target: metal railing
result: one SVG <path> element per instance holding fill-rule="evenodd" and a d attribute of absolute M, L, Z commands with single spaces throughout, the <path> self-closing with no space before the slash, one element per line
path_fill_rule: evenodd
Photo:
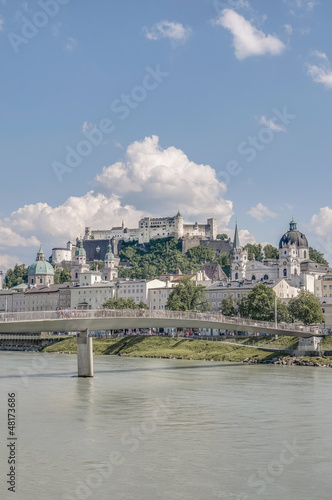
<path fill-rule="evenodd" d="M 187 321 L 189 326 L 195 327 L 194 323 L 190 321 L 197 322 L 216 323 L 216 328 L 224 328 L 220 324 L 234 325 L 234 330 L 241 331 L 241 327 L 263 328 L 274 331 L 280 331 L 284 330 L 293 332 L 318 334 L 318 327 L 295 324 L 278 323 L 277 325 L 273 322 L 259 321 L 237 317 L 229 317 L 216 313 L 204 313 L 188 311 L 148 310 L 120 309 L 115 310 L 107 309 L 99 309 L 95 310 L 78 310 L 44 311 L 37 311 L 10 313 L 0 313 L 0 323 L 15 322 L 25 322 L 54 320 L 58 320 L 116 318 L 136 318 L 159 319 Z"/>

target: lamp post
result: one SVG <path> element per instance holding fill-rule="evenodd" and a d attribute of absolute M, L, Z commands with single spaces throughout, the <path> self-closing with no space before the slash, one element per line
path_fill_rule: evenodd
<path fill-rule="evenodd" d="M 275 327 L 277 330 L 277 297 L 275 294 Z M 278 335 L 276 332 L 275 336 L 275 340 L 278 340 Z"/>

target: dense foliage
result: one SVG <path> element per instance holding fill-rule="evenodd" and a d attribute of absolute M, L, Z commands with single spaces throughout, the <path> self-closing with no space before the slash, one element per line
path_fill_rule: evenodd
<path fill-rule="evenodd" d="M 262 261 L 263 259 L 263 254 L 262 245 L 260 244 L 252 244 L 248 243 L 244 248 L 248 253 L 248 260 L 252 260 L 256 259 L 258 261 Z"/>
<path fill-rule="evenodd" d="M 221 233 L 223 234 L 217 234 L 217 239 L 222 240 L 228 240 L 229 238 L 229 236 L 225 233 Z"/>
<path fill-rule="evenodd" d="M 164 239 L 154 240 L 144 246 L 138 246 L 136 242 L 128 242 L 124 244 L 119 254 L 122 262 L 126 262 L 130 265 L 131 269 L 119 267 L 119 277 L 129 277 L 139 279 L 152 279 L 166 273 L 174 273 L 178 268 L 184 274 L 194 273 L 201 269 L 203 263 L 207 263 L 212 262 L 215 256 L 215 252 L 207 247 L 199 246 L 189 249 L 185 255 L 182 254 L 181 248 L 182 242 L 173 238 L 166 238 Z"/>
<path fill-rule="evenodd" d="M 263 284 L 257 284 L 249 294 L 238 301 L 238 311 L 241 317 L 264 321 L 274 321 L 275 317 L 275 299 L 276 295 L 273 289 Z M 277 318 L 278 322 L 290 322 L 290 314 L 287 305 L 279 299 L 277 299 Z"/>
<path fill-rule="evenodd" d="M 324 257 L 324 254 L 315 249 L 311 247 L 309 247 L 309 256 L 310 260 L 314 261 L 321 264 L 328 266 L 329 264 Z"/>
<path fill-rule="evenodd" d="M 223 315 L 228 316 L 233 316 L 237 315 L 238 312 L 232 296 L 230 294 L 229 296 L 223 299 L 221 303 L 221 311 Z"/>
<path fill-rule="evenodd" d="M 9 288 L 28 282 L 28 277 L 27 275 L 28 271 L 28 267 L 23 264 L 20 265 L 16 264 L 14 268 L 15 269 L 9 269 L 8 268 L 6 277 L 4 281 L 5 285 Z"/>
<path fill-rule="evenodd" d="M 279 249 L 270 244 L 268 244 L 263 247 L 264 256 L 267 259 L 278 259 L 279 257 Z"/>
<path fill-rule="evenodd" d="M 198 311 L 203 312 L 211 310 L 211 306 L 205 295 L 205 287 L 200 285 L 196 285 L 189 277 L 184 277 L 174 289 L 169 297 L 166 305 L 166 309 L 177 311 Z"/>
<path fill-rule="evenodd" d="M 56 269 L 54 272 L 54 283 L 56 284 L 60 284 L 68 282 L 71 282 L 71 273 L 69 269 Z"/>
<path fill-rule="evenodd" d="M 114 309 L 148 309 L 148 305 L 141 301 L 137 304 L 134 300 L 133 298 L 126 299 L 122 298 L 117 299 L 113 298 L 112 298 L 108 300 L 103 304 L 104 309 L 105 308 Z"/>
<path fill-rule="evenodd" d="M 325 318 L 322 312 L 321 305 L 319 299 L 310 292 L 305 290 L 301 290 L 298 296 L 290 300 L 288 307 L 292 318 L 303 323 L 307 325 L 314 324 L 321 324 L 325 322 Z"/>

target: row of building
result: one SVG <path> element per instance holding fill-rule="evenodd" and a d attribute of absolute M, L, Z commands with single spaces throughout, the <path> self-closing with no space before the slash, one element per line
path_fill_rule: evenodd
<path fill-rule="evenodd" d="M 29 267 L 27 284 L 23 284 L 8 290 L 0 290 L 0 312 L 12 312 L 41 311 L 61 309 L 99 309 L 110 298 L 132 298 L 136 303 L 143 302 L 153 310 L 165 309 L 169 296 L 182 277 L 180 270 L 174 275 L 170 274 L 151 280 L 119 279 L 118 274 L 120 259 L 114 255 L 111 243 L 108 243 L 104 256 L 103 267 L 98 271 L 92 271 L 89 265 L 83 239 L 77 242 L 70 262 L 71 282 L 62 284 L 54 284 L 54 267 L 46 260 L 42 248 L 38 250 L 36 261 Z M 221 311 L 222 300 L 230 296 L 236 301 L 249 293 L 257 283 L 262 283 L 273 289 L 278 297 L 286 302 L 297 295 L 303 289 L 311 291 L 321 300 L 328 326 L 332 326 L 332 269 L 327 266 L 310 260 L 308 242 L 304 234 L 298 231 L 295 221 L 292 219 L 289 230 L 279 240 L 279 259 L 249 260 L 247 251 L 241 247 L 237 226 L 231 252 L 231 276 L 229 280 L 218 264 L 203 265 L 201 272 L 191 275 L 191 279 L 205 287 L 205 292 L 213 311 Z"/>

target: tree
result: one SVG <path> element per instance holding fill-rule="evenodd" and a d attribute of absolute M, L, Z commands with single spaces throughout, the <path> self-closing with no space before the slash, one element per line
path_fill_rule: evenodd
<path fill-rule="evenodd" d="M 254 256 L 257 261 L 262 261 L 263 259 L 262 245 L 260 244 L 252 244 L 248 243 L 244 248 L 248 253 L 248 260 L 254 260 Z"/>
<path fill-rule="evenodd" d="M 122 298 L 116 299 L 115 298 L 111 298 L 106 301 L 103 305 L 104 308 L 115 309 L 148 309 L 148 305 L 141 301 L 138 305 L 133 298 L 126 299 Z"/>
<path fill-rule="evenodd" d="M 228 240 L 229 238 L 229 236 L 225 233 L 221 233 L 223 234 L 217 234 L 217 239 L 222 240 Z"/>
<path fill-rule="evenodd" d="M 10 288 L 14 287 L 23 283 L 27 283 L 28 281 L 28 277 L 27 275 L 28 271 L 28 267 L 23 264 L 20 265 L 16 264 L 14 268 L 15 269 L 8 269 L 7 272 L 6 277 L 4 281 L 7 287 Z"/>
<path fill-rule="evenodd" d="M 324 259 L 324 254 L 315 249 L 311 247 L 309 247 L 309 256 L 310 260 L 314 261 L 321 264 L 328 266 L 329 265 L 325 258 Z"/>
<path fill-rule="evenodd" d="M 263 248 L 264 256 L 267 259 L 278 259 L 279 257 L 279 249 L 270 244 L 268 244 Z"/>
<path fill-rule="evenodd" d="M 89 267 L 90 267 L 90 270 L 95 271 L 97 270 L 98 272 L 102 267 L 103 269 L 104 263 L 103 261 L 95 261 L 91 263 Z"/>
<path fill-rule="evenodd" d="M 249 294 L 238 301 L 238 312 L 241 317 L 264 321 L 275 321 L 275 299 L 276 295 L 273 289 L 263 284 L 257 284 L 249 293 Z M 277 318 L 278 322 L 290 322 L 290 317 L 289 312 L 286 304 L 279 299 L 277 299 Z"/>
<path fill-rule="evenodd" d="M 229 278 L 230 274 L 230 252 L 225 252 L 220 254 L 219 254 L 216 260 L 216 261 L 221 267 L 225 273 Z"/>
<path fill-rule="evenodd" d="M 298 320 L 306 325 L 321 324 L 325 322 L 325 318 L 322 312 L 321 304 L 318 298 L 314 296 L 311 292 L 305 290 L 301 290 L 297 297 L 290 300 L 288 306 L 291 316 L 294 320 Z"/>
<path fill-rule="evenodd" d="M 71 280 L 71 273 L 69 269 L 56 269 L 54 272 L 54 283 L 56 284 L 60 284 L 64 283 L 72 281 Z"/>
<path fill-rule="evenodd" d="M 291 321 L 291 317 L 287 304 L 278 298 L 277 301 L 277 321 L 280 322 L 290 323 Z"/>
<path fill-rule="evenodd" d="M 210 262 L 214 260 L 215 256 L 215 251 L 208 247 L 202 246 L 196 246 L 192 248 L 191 248 L 186 252 L 186 256 L 192 261 L 194 261 L 198 264 L 200 265 L 204 262 Z"/>
<path fill-rule="evenodd" d="M 221 303 L 221 311 L 223 315 L 228 316 L 235 316 L 237 313 L 238 312 L 236 308 L 234 303 L 233 298 L 230 294 L 229 296 L 223 299 Z"/>
<path fill-rule="evenodd" d="M 184 277 L 174 289 L 169 297 L 166 305 L 166 309 L 170 310 L 181 311 L 198 311 L 203 312 L 211 310 L 211 306 L 206 297 L 205 292 L 205 287 L 200 285 L 196 285 L 189 277 Z"/>

